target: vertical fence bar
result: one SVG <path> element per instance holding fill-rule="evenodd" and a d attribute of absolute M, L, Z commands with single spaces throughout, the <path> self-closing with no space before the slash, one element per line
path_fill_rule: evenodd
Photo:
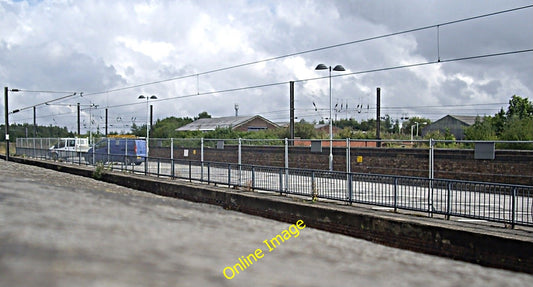
<path fill-rule="evenodd" d="M 451 210 L 452 199 L 451 188 L 452 190 L 451 184 L 449 181 L 447 184 L 447 193 L 446 210 L 446 220 L 450 220 Z"/>
<path fill-rule="evenodd" d="M 188 162 L 188 167 L 189 171 L 188 169 L 189 177 L 189 181 L 192 181 L 192 162 L 190 159 Z"/>
<path fill-rule="evenodd" d="M 352 205 L 353 199 L 353 179 L 352 181 L 353 175 L 350 173 L 348 173 L 348 198 L 349 196 L 348 201 L 349 205 Z"/>
<path fill-rule="evenodd" d="M 516 212 L 516 197 L 517 191 L 516 187 L 513 187 L 512 192 L 512 196 L 511 205 L 512 203 L 511 212 L 511 228 L 513 229 L 515 228 L 516 218 L 515 216 Z"/>
<path fill-rule="evenodd" d="M 394 212 L 398 212 L 398 179 L 396 176 L 394 179 Z"/>
<path fill-rule="evenodd" d="M 428 197 L 428 216 L 433 217 L 432 206 L 433 183 L 434 175 L 434 156 L 433 139 L 429 138 L 429 173 L 428 178 L 429 176 Z"/>
<path fill-rule="evenodd" d="M 95 157 L 95 146 L 94 141 L 93 139 L 92 146 L 92 165 L 95 165 L 96 164 Z"/>
<path fill-rule="evenodd" d="M 228 169 L 227 167 L 228 173 L 228 187 L 231 187 L 231 164 L 228 164 Z"/>
<path fill-rule="evenodd" d="M 204 138 L 201 138 L 201 149 L 200 153 L 201 169 L 201 174 L 200 179 L 203 183 L 204 165 Z"/>
<path fill-rule="evenodd" d="M 279 191 L 280 195 L 282 195 L 284 190 L 283 184 L 283 180 L 284 168 L 280 168 L 279 171 Z"/>
<path fill-rule="evenodd" d="M 318 188 L 315 177 L 315 173 L 314 170 L 311 174 L 311 198 L 313 202 L 315 199 L 315 197 L 318 193 Z"/>
<path fill-rule="evenodd" d="M 289 139 L 285 138 L 284 143 L 284 149 L 285 167 L 285 186 L 284 190 L 287 191 L 288 191 L 289 173 L 289 167 L 288 148 L 288 140 Z"/>
<path fill-rule="evenodd" d="M 160 163 L 161 159 L 159 158 L 157 158 L 157 177 L 161 176 L 160 175 Z"/>
<path fill-rule="evenodd" d="M 107 162 L 109 165 L 110 161 L 110 143 L 111 145 L 109 138 L 106 138 L 107 146 Z"/>
<path fill-rule="evenodd" d="M 238 143 L 238 186 L 242 186 L 242 141 L 240 137 L 239 136 Z"/>
<path fill-rule="evenodd" d="M 350 145 L 350 140 L 348 137 L 346 140 L 346 185 L 348 197 L 348 202 L 351 206 L 352 183 L 351 185 L 351 156 L 350 154 L 351 150 Z"/>
<path fill-rule="evenodd" d="M 207 181 L 209 185 L 210 183 L 210 162 L 208 162 L 207 165 Z"/>
<path fill-rule="evenodd" d="M 130 165 L 130 161 L 128 155 L 128 140 L 126 137 L 125 142 L 125 153 L 124 155 L 125 159 L 124 157 L 125 168 L 126 172 L 128 169 L 128 165 Z"/>
<path fill-rule="evenodd" d="M 174 179 L 175 171 L 174 154 L 174 138 L 171 138 L 170 146 L 170 150 L 171 168 L 171 178 Z"/>
<path fill-rule="evenodd" d="M 149 154 L 149 139 L 150 138 L 146 137 L 146 152 L 145 161 L 144 172 L 146 176 L 148 174 Z"/>
<path fill-rule="evenodd" d="M 255 188 L 255 168 L 252 164 L 251 169 L 251 184 L 250 188 L 252 189 L 252 192 Z"/>

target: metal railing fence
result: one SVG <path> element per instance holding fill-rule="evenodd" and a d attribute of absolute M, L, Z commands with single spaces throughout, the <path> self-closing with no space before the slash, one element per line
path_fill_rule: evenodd
<path fill-rule="evenodd" d="M 313 200 L 322 199 L 344 202 L 348 204 L 357 203 L 374 205 L 388 208 L 424 212 L 430 216 L 441 215 L 448 219 L 453 216 L 502 223 L 512 225 L 533 226 L 533 186 L 418 177 L 307 169 L 245 164 L 151 156 L 135 163 L 128 160 L 131 156 L 127 154 L 113 154 L 108 150 L 107 154 L 97 156 L 110 170 L 119 170 L 161 177 L 175 178 L 249 190 L 259 190 L 306 197 Z M 73 164 L 88 165 L 95 154 L 67 150 L 59 159 L 52 156 L 48 147 L 53 143 L 54 139 L 17 139 L 17 155 L 50 160 L 59 160 Z"/>

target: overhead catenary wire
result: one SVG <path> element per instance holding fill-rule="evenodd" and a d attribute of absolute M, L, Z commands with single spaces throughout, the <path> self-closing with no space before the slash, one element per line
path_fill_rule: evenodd
<path fill-rule="evenodd" d="M 356 75 L 379 72 L 425 66 L 435 64 L 441 64 L 462 61 L 485 58 L 509 55 L 513 54 L 528 53 L 533 52 L 533 48 L 531 49 L 519 50 L 471 56 L 448 59 L 442 59 L 433 61 L 429 61 L 402 65 L 373 69 L 341 74 L 333 75 L 330 77 L 344 77 L 352 75 Z M 212 91 L 201 93 L 197 93 L 186 95 L 157 99 L 156 99 L 151 102 L 158 102 L 179 99 L 197 97 L 215 94 L 219 94 L 238 91 L 284 85 L 288 84 L 290 81 L 284 81 L 282 82 L 271 83 L 249 86 L 239 87 L 216 91 Z M 325 76 L 321 77 L 316 77 L 305 79 L 296 80 L 293 82 L 304 82 L 328 78 L 330 76 Z M 142 104 L 144 103 L 133 102 L 135 103 L 131 103 L 109 106 L 108 109 Z M 404 107 L 408 109 L 412 107 Z M 464 105 L 456 105 L 459 106 L 466 106 Z M 495 104 L 501 104 L 500 102 Z"/>
<path fill-rule="evenodd" d="M 84 96 L 90 96 L 127 90 L 172 81 L 214 73 L 272 61 L 295 56 L 351 45 L 404 34 L 430 29 L 436 28 L 439 33 L 440 27 L 459 23 L 498 15 L 517 11 L 532 8 L 533 4 L 524 6 L 484 14 L 430 25 L 417 28 L 400 31 L 367 38 L 350 41 L 332 45 L 287 54 L 263 59 L 239 64 L 210 70 L 193 74 L 175 77 L 113 89 L 103 91 L 86 93 Z M 340 77 L 348 75 L 352 75 L 372 72 L 377 71 L 383 71 L 409 67 L 413 67 L 435 63 L 443 62 L 458 61 L 458 59 L 441 60 L 440 55 L 440 50 L 438 50 L 437 60 L 426 63 L 415 64 L 408 66 L 400 66 L 383 69 L 369 70 L 346 74 L 331 75 L 334 77 Z M 51 100 L 35 105 L 19 109 L 19 111 L 31 108 L 35 106 L 53 102 L 69 98 L 76 97 L 76 92 L 66 96 Z M 197 88 L 197 93 L 184 96 L 161 99 L 159 101 L 170 99 L 183 98 L 216 93 L 217 92 L 200 93 Z M 255 88 L 279 85 L 280 84 L 286 84 L 286 81 L 281 83 L 277 83 L 254 86 L 250 88 Z M 227 92 L 244 90 L 247 87 L 241 88 L 230 89 L 218 92 Z M 463 57 L 462 60 L 479 58 L 486 56 Z M 109 106 L 110 107 L 115 107 L 139 104 L 137 103 Z M 298 80 L 296 81 L 308 81 L 316 79 L 322 79 L 326 77 L 319 77 L 314 79 Z M 531 52 L 531 50 L 514 51 L 519 54 L 524 51 Z M 501 53 L 498 55 L 503 55 L 514 52 L 508 52 L 506 53 Z M 438 38 L 439 43 L 436 45 L 440 46 L 440 39 Z"/>

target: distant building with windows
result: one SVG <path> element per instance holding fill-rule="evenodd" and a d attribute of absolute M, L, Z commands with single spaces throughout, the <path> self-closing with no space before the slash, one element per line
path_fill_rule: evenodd
<path fill-rule="evenodd" d="M 434 122 L 427 126 L 422 129 L 422 136 L 423 136 L 434 131 L 438 131 L 443 134 L 449 131 L 458 140 L 462 140 L 465 138 L 464 129 L 474 124 L 477 116 L 464 116 L 448 115 Z"/>
<path fill-rule="evenodd" d="M 272 122 L 261 116 L 256 115 L 254 116 L 234 116 L 214 118 L 205 118 L 199 119 L 193 122 L 179 128 L 175 131 L 212 131 L 218 128 L 230 128 L 235 131 L 259 131 L 261 130 L 276 129 L 280 127 L 276 123 Z"/>

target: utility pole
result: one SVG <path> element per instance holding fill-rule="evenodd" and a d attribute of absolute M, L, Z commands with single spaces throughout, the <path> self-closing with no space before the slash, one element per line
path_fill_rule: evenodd
<path fill-rule="evenodd" d="M 376 127 L 377 125 L 376 131 L 377 143 L 377 147 L 381 147 L 381 141 L 380 132 L 381 126 L 380 107 L 380 88 L 378 87 L 376 91 L 377 95 L 377 102 Z"/>
<path fill-rule="evenodd" d="M 5 105 L 5 132 L 6 150 L 6 161 L 9 161 L 9 128 L 8 109 L 8 87 L 5 87 L 4 91 L 5 93 L 4 97 Z"/>
<path fill-rule="evenodd" d="M 108 134 L 108 108 L 106 108 L 105 111 L 105 135 L 107 138 Z"/>
<path fill-rule="evenodd" d="M 80 103 L 77 103 L 77 134 L 79 138 L 80 135 Z"/>
<path fill-rule="evenodd" d="M 5 87 L 4 90 L 5 111 L 5 130 L 6 150 L 6 161 L 9 161 L 9 155 L 10 149 L 9 142 L 10 144 L 9 131 L 9 122 L 8 101 L 8 94 L 9 90 L 8 87 Z M 10 91 L 14 92 L 18 92 L 21 90 L 17 89 L 12 89 Z M 18 109 L 13 111 L 13 113 L 15 113 L 19 111 Z"/>
<path fill-rule="evenodd" d="M 290 145 L 293 145 L 294 143 L 295 133 L 294 135 L 295 123 L 295 117 L 294 113 L 295 109 L 294 104 L 294 81 L 290 81 L 290 128 L 289 126 L 290 134 Z"/>
<path fill-rule="evenodd" d="M 153 105 L 150 105 L 150 131 L 153 125 Z"/>
<path fill-rule="evenodd" d="M 34 134 L 34 138 L 38 137 L 37 136 L 37 132 L 36 117 L 36 106 L 33 106 L 33 122 Z"/>

